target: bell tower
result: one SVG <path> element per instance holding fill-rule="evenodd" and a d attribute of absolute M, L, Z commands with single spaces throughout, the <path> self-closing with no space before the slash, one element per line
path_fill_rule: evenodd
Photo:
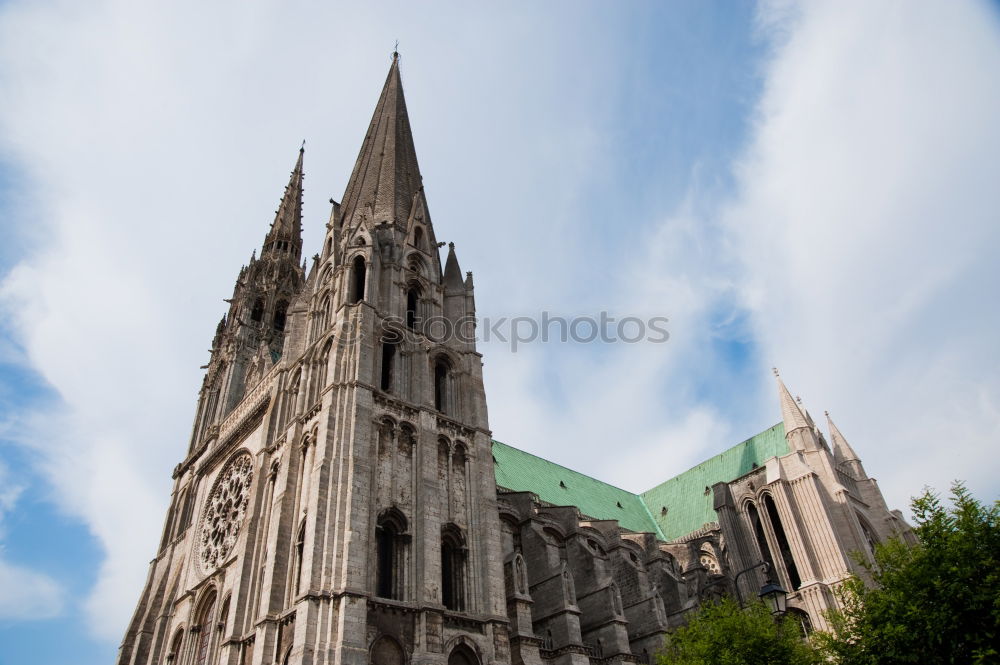
<path fill-rule="evenodd" d="M 161 544 L 119 655 L 119 665 L 417 664 L 500 665 L 509 662 L 508 628 L 494 470 L 482 377 L 482 360 L 473 338 L 475 306 L 471 273 L 462 275 L 454 245 L 449 244 L 443 267 L 417 162 L 396 53 L 341 203 L 333 202 L 322 247 L 306 274 L 301 262 L 302 150 L 260 253 L 241 269 L 227 312 L 216 329 L 188 452 L 174 472 L 174 487 Z"/>
<path fill-rule="evenodd" d="M 304 271 L 298 264 L 301 253 L 302 188 L 304 147 L 300 151 L 273 222 L 263 242 L 260 258 L 254 252 L 248 264 L 241 268 L 231 298 L 226 299 L 230 306 L 228 313 L 220 320 L 212 341 L 211 356 L 201 390 L 189 452 L 209 441 L 217 432 L 219 422 L 242 400 L 247 386 L 255 383 L 282 355 L 289 305 L 301 291 L 304 281 Z"/>
<path fill-rule="evenodd" d="M 358 663 L 445 662 L 459 644 L 479 661 L 507 661 L 507 628 L 494 474 L 481 368 L 483 363 L 473 338 L 474 301 L 471 274 L 463 278 L 453 244 L 449 246 L 444 271 L 417 162 L 400 76 L 396 53 L 341 203 L 333 203 L 323 250 L 311 272 L 302 306 L 295 309 L 293 329 L 301 331 L 301 360 L 289 359 L 289 373 L 301 370 L 308 398 L 298 403 L 299 421 L 283 435 L 289 440 L 308 435 L 315 444 L 307 459 L 312 476 L 303 503 L 303 589 L 334 594 L 330 611 L 312 601 L 302 601 L 295 614 L 322 623 L 335 662 Z M 292 663 L 299 646 L 292 642 Z"/>

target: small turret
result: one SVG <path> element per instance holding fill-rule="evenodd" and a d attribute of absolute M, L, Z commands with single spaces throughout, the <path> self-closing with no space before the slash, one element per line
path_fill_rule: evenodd
<path fill-rule="evenodd" d="M 779 398 L 786 437 L 791 450 L 818 450 L 823 448 L 817 436 L 810 419 L 792 395 L 780 377 L 778 370 L 773 369 L 778 385 Z"/>
<path fill-rule="evenodd" d="M 444 276 L 444 282 L 446 293 L 464 293 L 465 289 L 465 285 L 462 276 L 462 272 L 459 265 L 453 241 L 449 245 L 449 252 L 446 261 Z"/>
<path fill-rule="evenodd" d="M 839 429 L 832 420 L 828 412 L 826 414 L 832 445 L 832 450 L 836 467 L 848 473 L 857 480 L 866 479 L 867 475 L 858 456 Z"/>

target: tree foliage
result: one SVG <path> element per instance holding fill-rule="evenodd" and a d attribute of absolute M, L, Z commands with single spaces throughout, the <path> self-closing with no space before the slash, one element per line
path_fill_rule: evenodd
<path fill-rule="evenodd" d="M 664 651 L 658 658 L 659 665 L 814 665 L 821 662 L 817 653 L 803 638 L 797 622 L 787 618 L 775 620 L 763 603 L 757 602 L 742 611 L 732 598 L 724 598 L 718 602 L 706 603 L 691 618 L 688 624 L 672 634 Z"/>
<path fill-rule="evenodd" d="M 829 615 L 835 633 L 818 636 L 823 651 L 835 662 L 845 665 L 882 665 L 906 663 L 980 665 L 1000 662 L 1000 507 L 1000 501 L 987 508 L 971 496 L 962 483 L 953 484 L 950 508 L 945 507 L 929 489 L 912 501 L 918 545 L 910 546 L 895 538 L 875 547 L 875 565 L 863 562 L 876 586 L 867 585 L 858 578 L 849 579 L 840 591 L 842 609 Z"/>

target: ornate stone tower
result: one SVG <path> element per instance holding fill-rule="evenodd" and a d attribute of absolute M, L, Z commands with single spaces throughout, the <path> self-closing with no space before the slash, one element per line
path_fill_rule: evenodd
<path fill-rule="evenodd" d="M 743 580 L 743 593 L 750 594 L 769 577 L 789 591 L 788 608 L 806 625 L 830 631 L 825 612 L 838 606 L 835 589 L 852 574 L 867 577 L 867 572 L 851 557 L 854 552 L 872 558 L 875 544 L 895 536 L 913 544 L 915 537 L 898 510 L 890 510 L 874 478 L 868 476 L 854 450 L 828 416 L 832 447 L 811 417 L 778 376 L 777 382 L 787 454 L 772 457 L 738 478 L 713 485 L 714 503 L 734 571 L 757 565 Z"/>
<path fill-rule="evenodd" d="M 479 355 L 471 334 L 474 303 L 471 273 L 463 277 L 452 245 L 443 272 L 419 172 L 399 74 L 396 53 L 341 204 L 334 201 L 321 254 L 315 256 L 307 279 L 299 265 L 301 243 L 302 151 L 260 256 L 241 270 L 227 316 L 218 324 L 187 458 L 175 469 L 173 494 L 161 544 L 119 654 L 119 663 L 176 665 L 306 663 L 402 665 L 407 662 L 470 665 L 508 662 L 507 617 L 494 469 Z"/>

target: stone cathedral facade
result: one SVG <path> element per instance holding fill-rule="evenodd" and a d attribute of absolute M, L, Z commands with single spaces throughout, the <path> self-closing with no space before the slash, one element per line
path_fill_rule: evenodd
<path fill-rule="evenodd" d="M 239 272 L 228 310 L 215 331 L 187 454 L 173 471 L 174 486 L 161 541 L 119 652 L 119 665 L 410 665 L 649 663 L 670 629 L 707 598 L 730 592 L 749 599 L 768 577 L 789 591 L 789 605 L 806 626 L 825 627 L 823 611 L 836 603 L 833 590 L 857 568 L 849 552 L 869 552 L 873 542 L 909 531 L 898 512 L 891 511 L 844 436 L 830 423 L 830 443 L 779 379 L 781 423 L 643 494 L 632 494 L 491 439 L 479 354 L 469 328 L 475 314 L 473 279 L 461 271 L 453 244 L 443 265 L 420 177 L 396 53 L 341 203 L 333 202 L 322 248 L 310 265 L 302 262 L 303 150 L 262 247 Z"/>

